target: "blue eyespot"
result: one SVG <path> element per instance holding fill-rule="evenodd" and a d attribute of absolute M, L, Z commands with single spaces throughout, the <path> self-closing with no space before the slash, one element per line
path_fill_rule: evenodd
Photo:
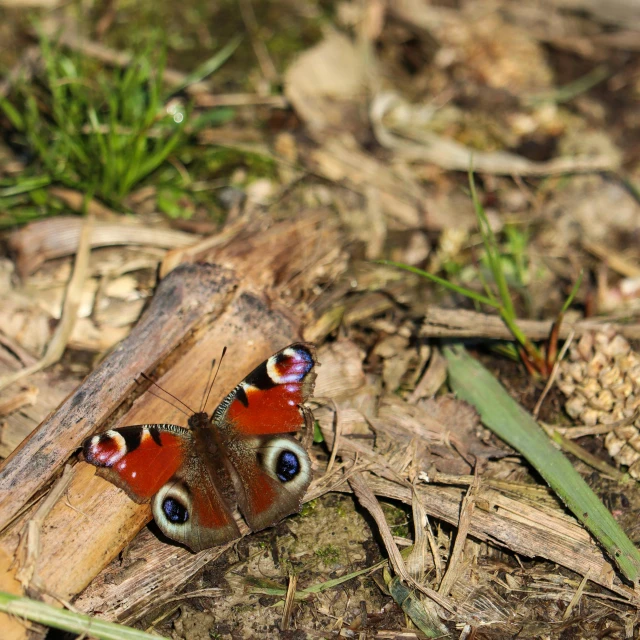
<path fill-rule="evenodd" d="M 288 450 L 283 450 L 278 457 L 275 470 L 278 478 L 283 482 L 288 482 L 295 478 L 295 477 L 300 471 L 300 463 L 296 454 Z"/>
<path fill-rule="evenodd" d="M 173 498 L 169 498 L 164 499 L 162 506 L 165 515 L 169 521 L 174 524 L 183 524 L 188 520 L 189 514 L 186 508 L 179 502 Z"/>

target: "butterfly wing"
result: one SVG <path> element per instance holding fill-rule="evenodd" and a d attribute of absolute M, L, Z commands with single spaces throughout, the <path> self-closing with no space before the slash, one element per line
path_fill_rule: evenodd
<path fill-rule="evenodd" d="M 183 463 L 188 451 L 192 445 L 192 437 L 190 431 L 175 425 L 153 425 L 149 424 L 113 429 L 86 439 L 83 444 L 82 456 L 84 460 L 98 468 L 98 474 L 122 489 L 135 501 L 139 503 L 147 502 L 177 471 Z"/>
<path fill-rule="evenodd" d="M 238 442 L 229 454 L 229 458 L 239 479 L 237 490 L 237 501 L 241 512 L 252 530 L 256 531 L 273 525 L 286 516 L 300 511 L 302 500 L 312 478 L 310 459 L 305 449 L 295 438 L 288 436 L 270 436 L 262 438 L 258 437 Z"/>
<path fill-rule="evenodd" d="M 251 372 L 222 402 L 212 416 L 213 426 L 219 430 L 226 455 L 237 475 L 236 496 L 241 512 L 252 529 L 257 530 L 270 526 L 289 514 L 299 512 L 304 494 L 311 480 L 311 464 L 306 450 L 296 439 L 286 434 L 298 431 L 304 426 L 311 430 L 313 423 L 311 412 L 302 405 L 312 393 L 316 374 L 314 368 L 317 363 L 314 346 L 303 343 L 295 343 L 276 353 Z"/>
<path fill-rule="evenodd" d="M 233 483 L 223 463 L 216 464 L 216 456 L 199 455 L 199 447 L 210 449 L 216 445 L 206 442 L 196 442 L 197 436 L 207 437 L 200 430 L 197 435 L 190 430 L 174 425 L 142 425 L 114 429 L 87 439 L 83 446 L 83 458 L 98 468 L 98 474 L 124 490 L 134 500 L 140 503 L 147 502 L 153 497 L 152 508 L 154 519 L 163 533 L 172 539 L 197 551 L 229 541 L 240 535 L 228 503 L 229 497 L 233 495 Z"/>
<path fill-rule="evenodd" d="M 301 406 L 312 394 L 316 376 L 314 368 L 317 363 L 314 345 L 303 343 L 294 343 L 273 355 L 253 370 L 221 403 L 213 413 L 212 420 L 214 424 L 229 423 L 235 435 L 248 436 L 289 433 L 298 431 L 306 424 Z"/>

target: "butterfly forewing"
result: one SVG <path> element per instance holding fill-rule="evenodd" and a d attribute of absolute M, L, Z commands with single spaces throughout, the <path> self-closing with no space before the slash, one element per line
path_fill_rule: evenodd
<path fill-rule="evenodd" d="M 98 474 L 124 490 L 134 500 L 139 503 L 148 501 L 173 476 L 183 463 L 187 452 L 192 446 L 193 437 L 189 430 L 176 425 L 164 424 L 150 424 L 113 429 L 85 440 L 82 453 L 84 460 L 98 467 Z"/>
<path fill-rule="evenodd" d="M 255 435 L 280 434 L 298 431 L 304 426 L 305 420 L 300 407 L 312 393 L 316 374 L 313 370 L 316 360 L 314 346 L 303 343 L 296 343 L 278 352 L 254 369 L 223 401 L 215 411 L 212 418 L 214 425 L 230 424 L 235 434 L 248 436 Z"/>
<path fill-rule="evenodd" d="M 169 537 L 188 546 L 196 551 L 223 543 L 238 537 L 239 531 L 227 501 L 233 492 L 232 481 L 224 465 L 211 463 L 197 452 L 211 449 L 207 443 L 198 442 L 205 434 L 169 424 L 133 426 L 110 430 L 86 440 L 83 446 L 83 456 L 86 461 L 98 467 L 98 474 L 124 490 L 138 503 L 147 502 L 153 497 L 152 509 L 155 520 L 161 530 Z"/>

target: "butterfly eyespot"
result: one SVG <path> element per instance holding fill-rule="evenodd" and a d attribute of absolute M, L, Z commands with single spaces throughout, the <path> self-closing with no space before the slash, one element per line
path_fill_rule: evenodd
<path fill-rule="evenodd" d="M 276 467 L 275 471 L 278 478 L 283 482 L 288 482 L 294 479 L 300 471 L 300 462 L 296 454 L 289 450 L 283 450 L 279 455 L 276 463 Z"/>
<path fill-rule="evenodd" d="M 179 502 L 173 498 L 169 497 L 164 500 L 162 506 L 163 511 L 167 519 L 170 522 L 174 524 L 184 524 L 189 518 L 189 514 L 186 508 Z"/>

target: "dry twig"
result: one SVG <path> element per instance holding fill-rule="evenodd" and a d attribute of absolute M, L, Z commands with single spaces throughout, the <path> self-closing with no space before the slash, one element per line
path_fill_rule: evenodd
<path fill-rule="evenodd" d="M 61 318 L 41 360 L 18 371 L 0 378 L 0 390 L 19 380 L 45 368 L 57 362 L 63 354 L 76 321 L 83 288 L 88 272 L 90 249 L 90 241 L 93 224 L 93 216 L 87 215 L 80 236 L 76 258 L 71 278 L 68 285 L 63 306 Z"/>
<path fill-rule="evenodd" d="M 559 370 L 560 364 L 571 344 L 575 335 L 575 331 L 572 330 L 564 344 L 560 352 L 553 365 L 551 373 L 539 398 L 532 412 L 533 417 L 537 420 L 543 402 L 555 382 Z"/>
<path fill-rule="evenodd" d="M 295 605 L 295 598 L 297 582 L 297 575 L 293 573 L 289 575 L 289 579 L 287 591 L 285 599 L 281 625 L 281 630 L 285 631 L 289 629 L 294 605 Z"/>
<path fill-rule="evenodd" d="M 438 591 L 441 595 L 448 595 L 459 576 L 459 568 L 462 558 L 465 544 L 469 531 L 479 487 L 479 478 L 476 474 L 474 477 L 474 483 L 470 485 L 462 502 L 456 538 L 453 548 L 451 552 L 447 569 L 442 581 L 439 586 Z"/>
<path fill-rule="evenodd" d="M 445 609 L 454 613 L 458 609 L 448 598 L 429 588 L 416 582 L 409 573 L 384 516 L 383 512 L 374 494 L 361 472 L 350 477 L 349 483 L 362 506 L 369 512 L 376 522 L 395 573 L 410 585 L 423 593 Z"/>
<path fill-rule="evenodd" d="M 453 337 L 464 338 L 485 338 L 503 340 L 514 340 L 513 336 L 499 316 L 487 314 L 466 310 L 453 310 L 429 306 L 426 312 L 421 334 L 426 337 L 449 338 Z M 563 322 L 559 332 L 559 338 L 566 339 L 573 331 L 578 338 L 588 331 L 601 330 L 605 324 L 618 333 L 629 339 L 640 339 L 640 324 L 623 324 L 611 322 L 606 318 L 580 320 L 576 322 Z M 543 340 L 548 338 L 553 322 L 522 319 L 516 319 L 516 323 L 527 337 L 532 340 Z"/>

